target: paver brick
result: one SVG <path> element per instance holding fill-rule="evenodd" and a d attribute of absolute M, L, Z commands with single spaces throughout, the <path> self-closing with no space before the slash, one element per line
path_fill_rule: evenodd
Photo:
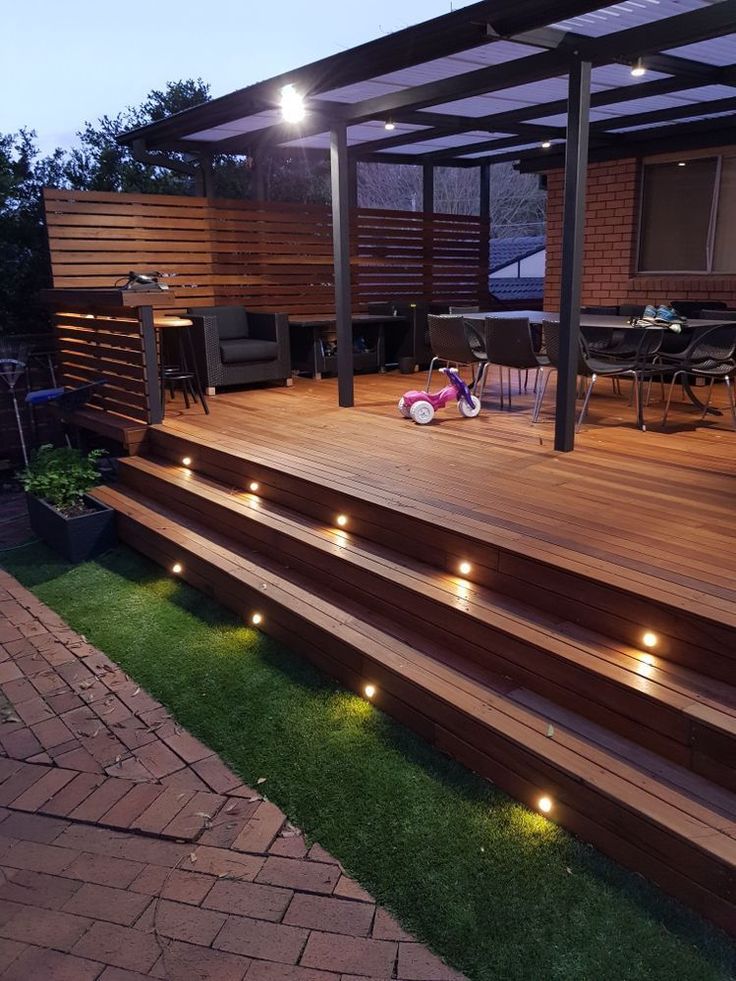
<path fill-rule="evenodd" d="M 373 897 L 356 882 L 347 876 L 342 875 L 339 879 L 334 891 L 334 895 L 359 901 L 374 903 Z"/>
<path fill-rule="evenodd" d="M 99 818 L 99 822 L 104 825 L 123 828 L 129 828 L 137 818 L 157 800 L 162 794 L 161 788 L 152 784 L 133 784 L 127 794 L 121 798 L 107 811 Z"/>
<path fill-rule="evenodd" d="M 344 936 L 314 931 L 310 935 L 301 962 L 303 966 L 343 972 L 365 974 L 377 977 L 392 977 L 398 944 L 392 942 Z"/>
<path fill-rule="evenodd" d="M 297 966 L 278 965 L 272 962 L 258 961 L 252 964 L 247 976 L 247 981 L 340 981 L 340 975 L 335 973 Z M 363 977 L 360 981 L 367 981 Z"/>
<path fill-rule="evenodd" d="M 203 903 L 203 907 L 275 922 L 281 921 L 294 893 L 290 890 L 250 882 L 230 881 L 221 879 L 216 881 Z M 304 926 L 300 922 L 291 925 Z"/>
<path fill-rule="evenodd" d="M 81 957 L 95 958 L 109 965 L 146 974 L 157 960 L 160 954 L 160 949 L 155 937 L 144 931 L 109 923 L 95 922 L 85 935 L 75 945 L 72 952 Z"/>
<path fill-rule="evenodd" d="M 275 839 L 269 849 L 269 854 L 293 858 L 304 858 L 307 853 L 307 848 L 302 834 L 296 834 L 288 837 L 282 835 Z"/>
<path fill-rule="evenodd" d="M 35 724 L 54 717 L 54 713 L 44 700 L 34 693 L 34 697 L 15 705 L 16 712 L 22 719 L 27 726 L 31 726 Z"/>
<path fill-rule="evenodd" d="M 42 747 L 30 728 L 25 727 L 6 734 L 0 735 L 0 743 L 6 755 L 12 758 L 24 760 L 42 751 Z"/>
<path fill-rule="evenodd" d="M 422 945 L 417 943 L 399 943 L 398 974 L 403 981 L 466 981 L 465 977 L 445 964 Z"/>
<path fill-rule="evenodd" d="M 37 723 L 32 726 L 32 731 L 43 747 L 48 750 L 49 749 L 66 743 L 73 739 L 73 735 L 61 719 L 56 717 L 53 717 Z"/>
<path fill-rule="evenodd" d="M 221 876 L 227 875 L 242 880 L 253 881 L 265 862 L 263 857 L 238 853 L 210 846 L 198 845 L 192 853 L 195 860 L 187 863 L 187 867 L 194 871 Z"/>
<path fill-rule="evenodd" d="M 286 819 L 284 814 L 272 803 L 264 801 L 259 804 L 253 816 L 231 846 L 237 850 L 266 853 L 281 829 Z"/>
<path fill-rule="evenodd" d="M 4 938 L 0 938 L 0 973 L 6 970 L 20 955 L 23 951 L 27 949 L 27 945 L 22 943 Z"/>
<path fill-rule="evenodd" d="M 136 971 L 132 971 L 115 967 L 107 966 L 97 981 L 150 981 L 151 974 L 144 975 Z"/>
<path fill-rule="evenodd" d="M 192 846 L 100 827 L 72 825 L 64 831 L 57 840 L 58 844 L 90 853 L 127 859 L 144 864 L 156 864 L 172 868 L 178 865 L 190 852 Z"/>
<path fill-rule="evenodd" d="M 92 920 L 64 912 L 28 906 L 19 906 L 17 912 L 6 922 L 0 926 L 0 934 L 10 939 L 68 952 L 92 925 Z"/>
<path fill-rule="evenodd" d="M 71 819 L 83 821 L 96 821 L 129 791 L 131 786 L 129 782 L 108 778 L 68 815 Z M 0 786 L 0 796 L 2 791 Z"/>
<path fill-rule="evenodd" d="M 163 833 L 168 836 L 194 839 L 209 825 L 226 802 L 226 798 L 219 795 L 208 793 L 196 793 L 188 802 L 184 809 L 164 828 Z"/>
<path fill-rule="evenodd" d="M 4 821 L 2 830 L 3 836 L 29 841 L 39 842 L 48 844 L 54 841 L 68 826 L 68 822 L 52 817 L 22 813 L 10 812 Z"/>
<path fill-rule="evenodd" d="M 230 793 L 243 783 L 216 755 L 212 755 L 193 763 L 192 767 L 211 789 L 217 793 L 225 794 Z"/>
<path fill-rule="evenodd" d="M 194 796 L 193 792 L 185 791 L 179 791 L 169 788 L 160 792 L 153 802 L 131 823 L 132 827 L 151 834 L 160 833 L 183 809 Z"/>
<path fill-rule="evenodd" d="M 67 901 L 63 907 L 65 911 L 127 926 L 131 926 L 139 918 L 151 901 L 150 897 L 124 890 L 101 885 L 85 883 L 81 885 Z"/>
<path fill-rule="evenodd" d="M 165 945 L 160 960 L 151 972 L 151 976 L 169 981 L 225 981 L 241 981 L 244 976 L 253 963 L 250 959 L 238 955 L 181 942 L 175 941 Z"/>
<path fill-rule="evenodd" d="M 39 842 L 13 841 L 11 845 L 3 851 L 1 859 L 2 864 L 15 868 L 54 874 L 59 874 L 68 867 L 77 856 L 77 852 L 73 850 Z"/>
<path fill-rule="evenodd" d="M 95 981 L 104 965 L 94 960 L 82 959 L 66 953 L 34 946 L 26 948 L 3 975 L 3 981 Z"/>
<path fill-rule="evenodd" d="M 132 891 L 151 896 L 160 896 L 160 898 L 199 906 L 216 880 L 214 876 L 204 875 L 182 869 L 168 869 L 160 866 L 147 865 L 130 885 Z"/>
<path fill-rule="evenodd" d="M 340 872 L 337 866 L 273 856 L 269 856 L 257 877 L 256 881 L 268 884 L 283 886 L 305 891 L 331 895 L 340 877 Z"/>
<path fill-rule="evenodd" d="M 17 810 L 35 812 L 58 791 L 68 784 L 75 776 L 73 771 L 57 768 L 49 768 L 33 785 L 11 803 L 12 808 Z"/>
<path fill-rule="evenodd" d="M 293 898 L 283 919 L 284 923 L 327 932 L 331 932 L 366 938 L 370 933 L 375 908 L 370 904 L 309 894 L 297 893 Z"/>
<path fill-rule="evenodd" d="M 65 878 L 32 871 L 4 868 L 0 881 L 0 900 L 53 910 L 62 908 L 80 888 L 80 883 Z"/>
<path fill-rule="evenodd" d="M 103 769 L 101 765 L 81 746 L 76 742 L 72 749 L 55 754 L 55 763 L 59 766 L 78 771 L 101 774 Z"/>
<path fill-rule="evenodd" d="M 371 935 L 376 939 L 403 941 L 413 941 L 414 939 L 410 934 L 403 930 L 397 921 L 385 910 L 379 907 L 376 912 Z"/>
<path fill-rule="evenodd" d="M 209 947 L 227 920 L 227 916 L 221 913 L 167 900 L 159 900 L 152 903 L 137 925 L 139 929 L 154 930 L 157 935 Z"/>
<path fill-rule="evenodd" d="M 172 724 L 171 731 L 162 730 L 159 734 L 164 743 L 182 759 L 185 763 L 190 764 L 200 761 L 212 756 L 212 751 L 206 746 L 186 731 Z"/>
<path fill-rule="evenodd" d="M 214 942 L 213 947 L 247 956 L 289 964 L 296 964 L 300 956 L 307 937 L 307 931 L 300 928 L 245 917 L 231 916 Z"/>
<path fill-rule="evenodd" d="M 79 854 L 63 871 L 63 876 L 87 882 L 115 887 L 123 889 L 129 887 L 145 867 L 140 863 L 117 858 L 108 855 L 90 854 Z"/>
<path fill-rule="evenodd" d="M 156 780 L 181 768 L 185 765 L 181 758 L 162 742 L 157 740 L 133 750 L 133 754 Z"/>
<path fill-rule="evenodd" d="M 91 794 L 103 781 L 104 777 L 100 774 L 81 772 L 76 775 L 73 780 L 51 797 L 43 806 L 44 813 L 62 816 L 66 816 L 88 798 Z"/>

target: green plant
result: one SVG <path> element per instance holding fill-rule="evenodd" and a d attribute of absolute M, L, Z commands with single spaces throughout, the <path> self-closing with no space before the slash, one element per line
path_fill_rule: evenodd
<path fill-rule="evenodd" d="M 83 508 L 83 495 L 93 486 L 99 482 L 99 472 L 94 463 L 104 454 L 105 450 L 94 450 L 85 456 L 78 450 L 67 447 L 55 448 L 50 445 L 44 445 L 37 452 L 29 465 L 20 475 L 21 484 L 27 492 L 45 501 L 61 513 L 68 516 Z"/>

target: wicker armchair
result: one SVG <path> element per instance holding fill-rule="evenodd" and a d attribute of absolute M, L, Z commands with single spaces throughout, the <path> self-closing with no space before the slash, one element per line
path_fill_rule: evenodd
<path fill-rule="evenodd" d="M 193 324 L 193 341 L 200 375 L 210 395 L 217 387 L 270 381 L 288 383 L 291 379 L 291 365 L 289 341 L 289 324 L 287 315 L 280 313 L 259 313 L 248 311 L 238 305 L 191 308 L 188 312 Z"/>

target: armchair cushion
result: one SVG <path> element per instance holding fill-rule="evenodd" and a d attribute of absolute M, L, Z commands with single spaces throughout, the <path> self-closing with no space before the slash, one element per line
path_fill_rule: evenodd
<path fill-rule="evenodd" d="M 274 341 L 245 338 L 222 339 L 222 334 L 220 334 L 220 351 L 223 364 L 232 364 L 274 360 L 278 355 L 278 344 Z"/>

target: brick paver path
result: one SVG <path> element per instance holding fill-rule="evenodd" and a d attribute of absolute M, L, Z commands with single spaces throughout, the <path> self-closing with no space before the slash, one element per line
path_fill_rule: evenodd
<path fill-rule="evenodd" d="M 318 844 L 310 846 L 276 806 L 245 785 L 206 747 L 181 728 L 165 709 L 11 577 L 0 572 L 0 977 L 17 981 L 135 981 L 144 978 L 196 981 L 353 981 L 360 977 L 414 981 L 457 981 L 462 978 L 410 937 Z"/>

